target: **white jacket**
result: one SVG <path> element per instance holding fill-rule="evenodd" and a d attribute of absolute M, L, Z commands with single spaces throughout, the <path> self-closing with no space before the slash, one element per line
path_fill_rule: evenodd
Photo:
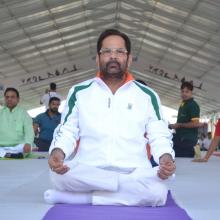
<path fill-rule="evenodd" d="M 55 148 L 62 148 L 67 158 L 72 154 L 76 145 L 77 139 L 80 139 L 79 148 L 74 160 L 87 165 L 99 167 L 114 167 L 123 169 L 128 168 L 147 167 L 151 167 L 150 163 L 147 158 L 146 147 L 147 140 L 143 135 L 147 133 L 148 140 L 151 147 L 151 152 L 156 162 L 158 162 L 161 155 L 165 153 L 169 153 L 174 157 L 174 152 L 172 148 L 172 135 L 169 131 L 165 122 L 162 118 L 160 101 L 157 94 L 151 89 L 133 80 L 129 80 L 123 85 L 113 94 L 106 84 L 98 77 L 94 78 L 72 87 L 69 92 L 64 110 L 62 116 L 61 123 L 56 129 L 54 133 L 54 138 L 50 148 L 50 152 Z"/>

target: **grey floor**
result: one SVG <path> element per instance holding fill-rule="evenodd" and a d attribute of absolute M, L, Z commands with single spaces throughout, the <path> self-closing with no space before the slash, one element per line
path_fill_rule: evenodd
<path fill-rule="evenodd" d="M 191 159 L 183 158 L 177 158 L 176 161 L 177 166 L 176 177 L 174 181 L 170 185 L 171 191 L 175 199 L 180 206 L 184 207 L 193 220 L 220 220 L 220 157 L 212 156 L 208 163 L 195 163 L 191 162 Z"/>
<path fill-rule="evenodd" d="M 44 203 L 43 198 L 43 193 L 50 185 L 48 176 L 48 172 L 47 159 L 27 159 L 23 160 L 0 160 L 0 219 L 3 220 L 41 220 L 46 212 L 51 206 Z"/>
<path fill-rule="evenodd" d="M 43 198 L 43 192 L 50 187 L 48 175 L 47 159 L 27 159 L 25 160 L 0 160 L 0 220 L 13 220 L 17 219 L 28 220 L 41 220 L 47 211 L 51 206 L 44 203 Z M 213 156 L 209 163 L 197 164 L 199 163 L 192 163 L 190 159 L 176 158 L 177 168 L 176 177 L 174 181 L 170 181 L 169 186 L 178 204 L 185 208 L 193 220 L 220 220 L 220 157 L 218 158 Z"/>

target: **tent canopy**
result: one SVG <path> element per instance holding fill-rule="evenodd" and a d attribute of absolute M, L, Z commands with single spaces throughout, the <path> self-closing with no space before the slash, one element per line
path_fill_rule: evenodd
<path fill-rule="evenodd" d="M 65 97 L 72 85 L 94 76 L 96 71 L 95 60 L 97 38 L 102 31 L 108 28 L 116 28 L 127 34 L 132 42 L 133 63 L 130 69 L 135 78 L 142 79 L 159 94 L 163 105 L 177 109 L 180 103 L 180 87 L 182 80 L 192 81 L 194 85 L 194 96 L 201 108 L 201 114 L 206 114 L 220 111 L 220 94 L 219 90 L 220 82 L 220 12 L 220 0 L 178 0 L 174 1 L 170 0 L 79 0 L 67 0 L 0 0 L 0 103 L 3 103 L 3 90 L 10 85 L 19 89 L 21 97 L 21 103 L 27 110 L 39 106 L 39 100 L 51 81 L 57 83 L 58 91 Z"/>

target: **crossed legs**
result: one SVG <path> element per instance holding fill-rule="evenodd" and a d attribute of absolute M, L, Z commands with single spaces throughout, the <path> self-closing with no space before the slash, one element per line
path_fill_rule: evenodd
<path fill-rule="evenodd" d="M 14 154 L 23 153 L 24 144 L 19 144 L 15 146 L 8 146 L 0 147 L 0 157 L 5 157 L 7 153 L 8 154 Z"/>
<path fill-rule="evenodd" d="M 81 204 L 108 205 L 123 205 L 146 206 L 163 206 L 166 201 L 168 189 L 162 180 L 157 177 L 157 167 L 148 169 L 144 168 L 136 168 L 132 173 L 125 174 L 80 164 L 75 164 L 66 174 L 60 175 L 53 172 L 50 173 L 52 182 L 54 186 L 55 190 L 47 190 L 44 194 L 45 201 L 51 204 L 58 203 Z"/>

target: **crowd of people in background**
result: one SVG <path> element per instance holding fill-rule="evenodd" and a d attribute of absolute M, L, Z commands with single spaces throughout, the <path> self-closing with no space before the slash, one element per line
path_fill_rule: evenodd
<path fill-rule="evenodd" d="M 19 104 L 20 95 L 17 89 L 13 88 L 7 88 L 4 93 L 5 101 L 5 105 L 0 111 L 0 118 L 1 122 L 0 127 L 0 157 L 6 157 L 21 158 L 23 157 L 21 153 L 29 152 L 33 143 L 32 151 L 48 151 L 53 138 L 53 132 L 61 120 L 61 114 L 58 110 L 61 102 L 61 95 L 56 92 L 56 84 L 51 82 L 50 88 L 47 92 L 47 98 L 44 96 L 45 103 L 46 111 L 33 118 L 34 138 L 33 140 L 33 134 L 30 128 L 32 124 L 31 118 L 23 108 Z M 216 126 L 216 131 L 213 138 L 211 132 L 206 132 L 198 133 L 198 129 L 208 125 L 199 122 L 200 115 L 199 114 L 199 106 L 192 98 L 193 85 L 188 82 L 184 82 L 181 86 L 181 90 L 182 102 L 179 109 L 176 124 L 169 124 L 169 128 L 173 130 L 173 140 L 176 157 L 194 157 L 194 147 L 197 143 L 201 151 L 208 151 L 206 156 L 202 159 L 194 160 L 196 162 L 207 162 L 214 150 L 218 149 L 219 142 L 218 137 L 219 139 L 219 121 Z M 146 85 L 143 80 L 137 79 L 137 82 Z M 153 165 L 157 165 L 151 156 L 150 156 Z M 49 99 L 49 91 L 52 91 Z M 26 146 L 23 150 L 22 146 Z"/>
<path fill-rule="evenodd" d="M 51 143 L 53 138 L 53 133 L 55 129 L 60 122 L 61 118 L 61 114 L 58 110 L 61 100 L 60 101 L 61 96 L 56 92 L 56 83 L 51 83 L 49 92 L 43 96 L 44 103 L 46 108 L 45 112 L 38 115 L 32 119 L 29 115 L 26 110 L 19 105 L 20 97 L 19 91 L 15 88 L 11 87 L 7 88 L 4 93 L 4 105 L 0 112 L 0 158 L 24 158 L 24 156 L 32 151 L 44 151 L 48 152 Z"/>
<path fill-rule="evenodd" d="M 58 110 L 61 102 L 61 95 L 56 92 L 56 83 L 50 83 L 50 87 L 42 97 L 40 103 L 45 104 L 46 111 L 33 118 L 33 125 L 30 117 L 24 109 L 19 104 L 20 96 L 18 90 L 14 88 L 7 88 L 4 93 L 5 101 L 5 105 L 0 111 L 0 118 L 1 122 L 0 127 L 0 157 L 23 158 L 23 153 L 31 152 L 31 147 L 33 151 L 44 151 L 48 152 L 50 146 L 53 138 L 53 133 L 55 129 L 61 121 L 61 114 Z M 176 157 L 195 157 L 195 152 L 194 147 L 197 145 L 201 151 L 208 151 L 206 156 L 203 158 L 194 160 L 194 162 L 207 162 L 214 150 L 218 149 L 219 141 L 219 135 L 218 131 L 219 127 L 219 122 L 217 123 L 214 135 L 212 139 L 212 133 L 207 131 L 198 133 L 198 129 L 208 125 L 200 122 L 200 110 L 199 106 L 193 98 L 193 86 L 190 82 L 184 81 L 180 87 L 182 102 L 178 110 L 177 121 L 175 124 L 169 124 L 169 128 L 173 130 L 173 143 Z M 150 147 L 148 143 L 147 147 L 148 153 L 153 166 L 157 165 L 150 153 Z M 144 85 L 147 85 L 143 80 L 137 79 L 136 81 Z M 34 136 L 34 140 L 32 129 L 30 129 L 31 125 L 33 126 Z"/>

